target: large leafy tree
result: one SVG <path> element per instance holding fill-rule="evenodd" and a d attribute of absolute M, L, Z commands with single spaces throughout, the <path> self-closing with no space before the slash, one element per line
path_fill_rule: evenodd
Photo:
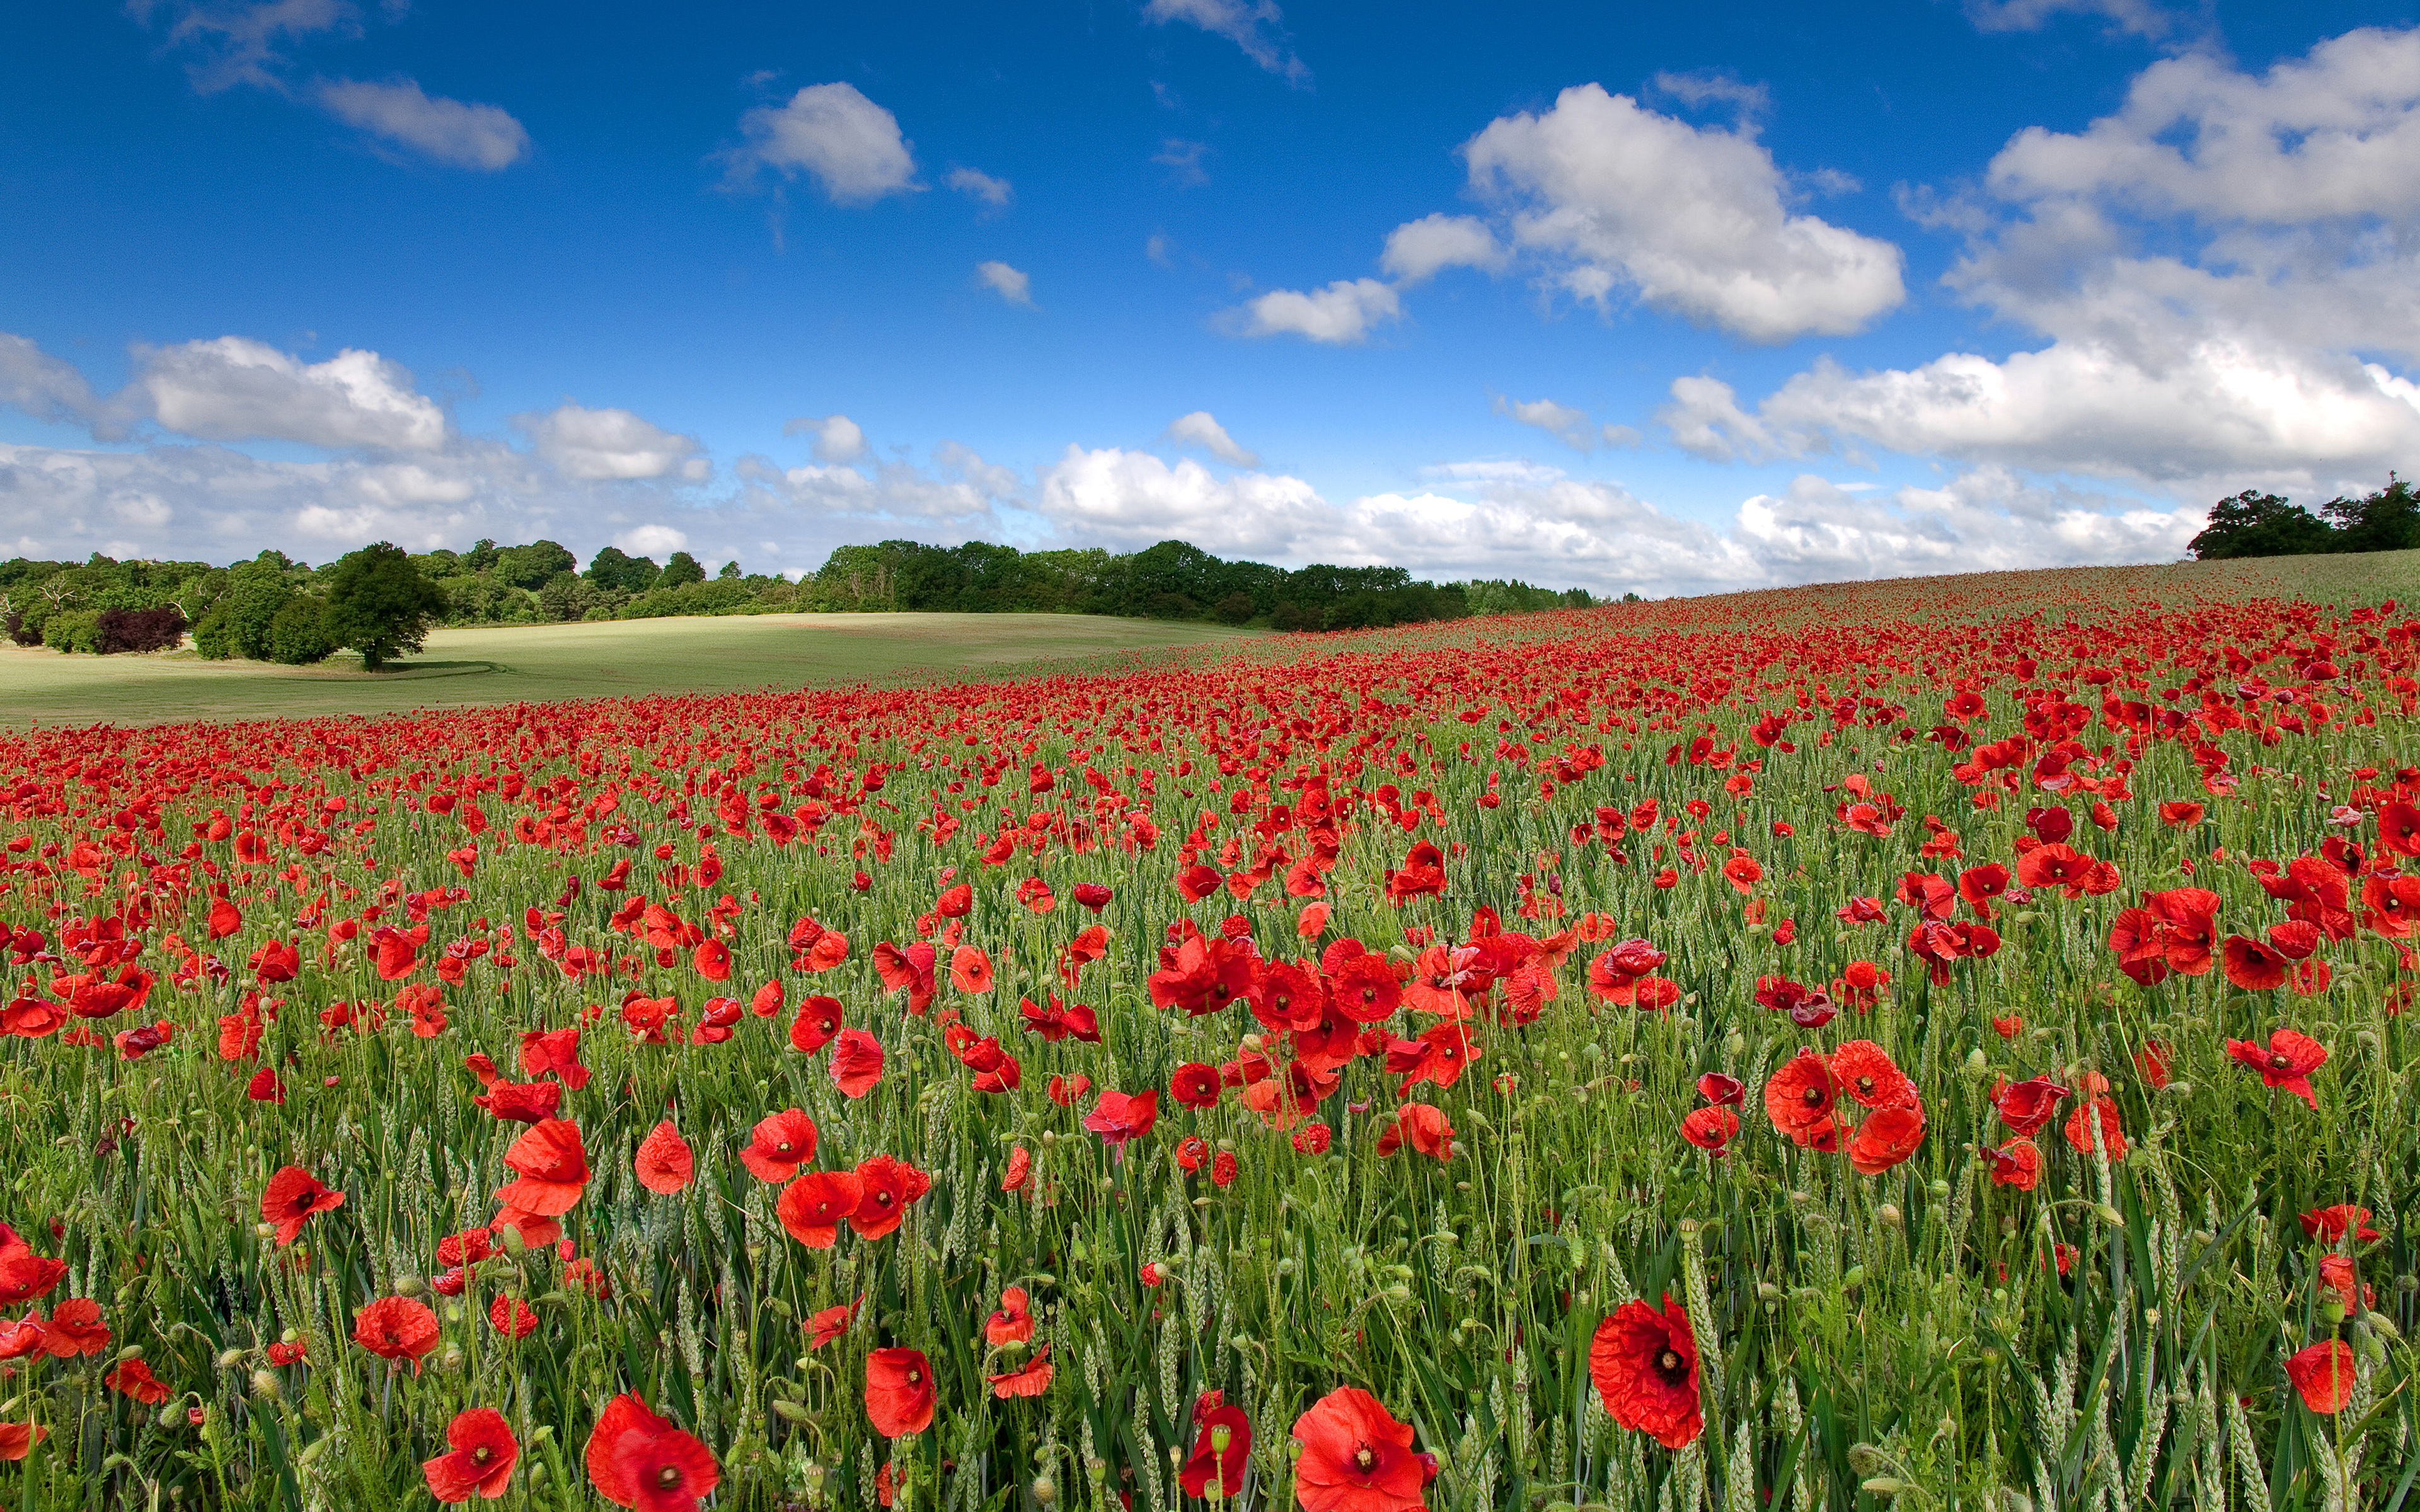
<path fill-rule="evenodd" d="M 2391 471 L 2386 487 L 2358 499 L 2336 499 L 2325 506 L 2326 513 L 2335 522 L 2340 539 L 2335 549 L 2360 552 L 2420 548 L 2420 496 L 2410 482 Z"/>
<path fill-rule="evenodd" d="M 2214 504 L 2203 531 L 2188 546 L 2197 559 L 2208 560 L 2307 554 L 2336 549 L 2336 533 L 2326 522 L 2276 495 L 2246 491 Z"/>
<path fill-rule="evenodd" d="M 329 639 L 360 654 L 365 671 L 376 671 L 396 656 L 421 649 L 431 623 L 443 613 L 447 602 L 443 590 L 415 566 L 406 553 L 390 543 L 380 542 L 346 555 L 331 569 L 324 623 Z"/>

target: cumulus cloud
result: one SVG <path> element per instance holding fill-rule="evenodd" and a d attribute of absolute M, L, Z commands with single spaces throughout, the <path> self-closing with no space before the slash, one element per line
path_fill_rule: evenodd
<path fill-rule="evenodd" d="M 903 459 L 883 460 L 863 467 L 820 464 L 783 469 L 762 457 L 743 457 L 734 470 L 743 483 L 737 503 L 763 520 L 786 519 L 794 531 L 803 527 L 826 534 L 831 526 L 870 526 L 881 533 L 951 532 L 959 533 L 996 534 L 1002 508 L 1018 502 L 1019 481 L 1014 471 L 991 464 L 970 449 L 947 440 L 934 450 L 932 467 L 920 467 Z"/>
<path fill-rule="evenodd" d="M 1196 448 L 1234 466 L 1249 468 L 1259 466 L 1259 456 L 1236 443 L 1222 425 L 1207 410 L 1197 410 L 1180 417 L 1168 426 L 1167 438 L 1175 444 Z"/>
<path fill-rule="evenodd" d="M 860 425 L 843 413 L 827 417 L 799 417 L 783 423 L 783 433 L 786 436 L 805 434 L 812 437 L 812 453 L 817 461 L 829 464 L 846 464 L 856 462 L 867 453 L 867 442 Z"/>
<path fill-rule="evenodd" d="M 331 448 L 373 448 L 410 452 L 443 446 L 451 429 L 440 406 L 418 391 L 411 374 L 400 364 L 373 351 L 346 348 L 330 360 L 311 364 L 256 340 L 226 336 L 163 347 L 137 348 L 138 375 L 120 403 L 136 403 L 167 430 L 212 440 L 281 440 Z"/>
<path fill-rule="evenodd" d="M 1492 270 L 1502 268 L 1508 255 L 1485 224 L 1476 217 L 1434 213 L 1398 226 L 1388 235 L 1381 258 L 1381 268 L 1406 288 L 1423 282 L 1445 269 L 1458 266 Z"/>
<path fill-rule="evenodd" d="M 1290 46 L 1282 29 L 1280 8 L 1269 0 L 1247 4 L 1244 0 L 1147 0 L 1143 19 L 1156 23 L 1185 22 L 1235 43 L 1251 61 L 1300 86 L 1309 84 L 1310 72 Z"/>
<path fill-rule="evenodd" d="M 1494 402 L 1495 411 L 1544 431 L 1568 446 L 1584 453 L 1591 451 L 1599 440 L 1599 433 L 1594 429 L 1587 413 L 1545 398 L 1528 401 L 1513 401 L 1498 395 Z"/>
<path fill-rule="evenodd" d="M 1309 291 L 1275 290 L 1251 300 L 1231 316 L 1231 322 L 1245 334 L 1255 336 L 1293 333 L 1322 344 L 1345 345 L 1362 342 L 1373 326 L 1401 318 L 1401 301 L 1393 286 L 1366 278 L 1335 281 L 1323 288 Z"/>
<path fill-rule="evenodd" d="M 787 178 L 803 170 L 813 176 L 834 204 L 861 204 L 917 189 L 912 146 L 904 138 L 895 116 L 845 81 L 802 87 L 784 105 L 752 108 L 740 119 L 745 144 L 729 155 L 734 175 L 745 178 L 761 166 L 770 167 Z"/>
<path fill-rule="evenodd" d="M 1800 438 L 1777 440 L 1762 422 L 1740 407 L 1734 387 L 1720 380 L 1700 377 L 1683 377 L 1670 385 L 1671 404 L 1659 410 L 1656 419 L 1668 429 L 1675 443 L 1690 454 L 1714 462 L 1763 462 L 1780 455 L 1801 455 L 1810 443 Z"/>
<path fill-rule="evenodd" d="M 1761 84 L 1747 84 L 1728 73 L 1710 70 L 1681 72 L 1659 71 L 1651 82 L 1654 90 L 1693 107 L 1718 105 L 1730 107 L 1744 121 L 1761 117 L 1771 106 L 1769 90 Z"/>
<path fill-rule="evenodd" d="M 535 454 L 570 478 L 585 481 L 631 481 L 677 476 L 686 481 L 702 481 L 711 471 L 695 438 L 664 431 L 627 409 L 587 409 L 568 401 L 549 413 L 517 416 L 514 423 L 530 436 Z"/>
<path fill-rule="evenodd" d="M 490 171 L 502 170 L 526 154 L 531 140 L 523 125 L 502 107 L 428 96 L 418 83 L 408 78 L 387 84 L 345 79 L 323 82 L 317 90 L 319 102 L 334 116 L 389 143 L 414 150 L 442 163 Z"/>
<path fill-rule="evenodd" d="M 101 409 L 84 375 L 73 365 L 41 351 L 30 338 L 0 332 L 0 402 L 44 421 L 91 421 Z"/>
<path fill-rule="evenodd" d="M 952 171 L 945 180 L 948 187 L 980 201 L 990 208 L 999 208 L 1006 207 L 1013 197 L 1013 187 L 1009 181 L 969 167 L 959 167 Z"/>
<path fill-rule="evenodd" d="M 977 265 L 976 273 L 979 281 L 998 294 L 1008 303 L 1028 308 L 1034 307 L 1029 275 L 1006 263 L 995 260 L 987 260 Z"/>
<path fill-rule="evenodd" d="M 648 557 L 667 556 L 686 548 L 689 544 L 689 535 L 678 529 L 659 523 L 651 523 L 621 532 L 614 537 L 613 544 L 627 553 Z"/>
<path fill-rule="evenodd" d="M 1058 462 L 1041 471 L 1038 509 L 1056 527 L 1078 540 L 1129 549 L 1174 537 L 1220 555 L 1284 550 L 1297 533 L 1297 523 L 1321 504 L 1311 485 L 1298 478 L 1249 471 L 1220 478 L 1188 457 L 1172 466 L 1148 453 L 1109 448 L 1089 451 L 1071 444 Z"/>
<path fill-rule="evenodd" d="M 2135 77 L 2119 110 L 2076 132 L 2024 130 L 1992 161 L 1979 196 L 1918 206 L 1966 240 L 1946 284 L 1967 301 L 2048 342 L 2004 357 L 1957 350 L 1910 368 L 1853 372 L 1825 361 L 1789 380 L 1756 410 L 1772 452 L 1805 451 L 1832 434 L 1965 461 L 2145 480 L 2181 489 L 2367 486 L 2420 448 L 2420 414 L 2408 376 L 2420 347 L 2420 180 L 2407 167 L 2420 149 L 2420 31 L 2363 30 L 2332 39 L 2253 75 L 2199 54 L 2156 62 Z M 1757 434 L 1732 414 L 1694 434 Z"/>
<path fill-rule="evenodd" d="M 1506 211 L 1515 244 L 1545 260 L 1552 281 L 1572 295 L 1602 304 L 1621 290 L 1650 305 L 1760 343 L 1853 332 L 1902 301 L 1901 255 L 1896 245 L 1785 208 L 1787 179 L 1750 129 L 1695 128 L 1592 84 L 1564 89 L 1549 111 L 1497 118 L 1463 147 L 1472 189 Z"/>

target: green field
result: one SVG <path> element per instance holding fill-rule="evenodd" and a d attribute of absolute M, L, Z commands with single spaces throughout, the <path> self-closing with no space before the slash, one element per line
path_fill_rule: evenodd
<path fill-rule="evenodd" d="M 0 726 L 116 724 L 385 713 L 408 709 L 893 680 L 923 675 L 989 675 L 1071 661 L 1093 662 L 1122 653 L 1251 639 L 1251 633 L 1214 625 L 1071 615 L 898 614 L 665 618 L 625 622 L 451 629 L 432 631 L 424 653 L 381 674 L 365 674 L 349 656 L 308 669 L 245 661 L 209 662 L 189 652 L 100 657 L 0 644 Z"/>

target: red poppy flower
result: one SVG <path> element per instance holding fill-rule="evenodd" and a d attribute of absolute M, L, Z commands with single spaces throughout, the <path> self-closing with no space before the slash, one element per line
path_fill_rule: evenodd
<path fill-rule="evenodd" d="M 777 1197 L 775 1207 L 777 1219 L 793 1238 L 809 1248 L 830 1248 L 836 1243 L 839 1224 L 856 1212 L 864 1196 L 862 1182 L 854 1172 L 810 1172 L 799 1175 Z"/>
<path fill-rule="evenodd" d="M 693 1512 L 699 1498 L 712 1492 L 719 1482 L 719 1469 L 710 1451 L 698 1440 L 649 1411 L 638 1396 L 626 1393 L 614 1398 L 600 1415 L 584 1449 L 584 1466 L 597 1491 L 612 1504 L 640 1512 Z"/>
<path fill-rule="evenodd" d="M 2288 958 L 2269 946 L 2241 934 L 2229 934 L 2224 942 L 2223 956 L 2225 973 L 2229 980 L 2238 987 L 2249 991 L 2273 990 L 2284 984 L 2289 963 Z"/>
<path fill-rule="evenodd" d="M 305 1220 L 316 1213 L 333 1211 L 345 1204 L 345 1193 L 325 1187 L 302 1166 L 287 1165 L 271 1175 L 260 1201 L 261 1220 L 276 1226 L 275 1239 L 281 1248 L 294 1243 Z"/>
<path fill-rule="evenodd" d="M 1729 1107 L 1716 1104 L 1696 1109 L 1683 1119 L 1681 1130 L 1683 1138 L 1693 1145 L 1721 1155 L 1741 1126 L 1740 1117 Z"/>
<path fill-rule="evenodd" d="M 860 1202 L 847 1220 L 861 1239 L 878 1239 L 895 1230 L 904 1220 L 907 1208 L 924 1196 L 931 1189 L 931 1179 L 925 1172 L 886 1154 L 877 1154 L 860 1164 L 854 1173 L 862 1188 Z"/>
<path fill-rule="evenodd" d="M 565 1088 L 558 1082 L 508 1083 L 497 1081 L 473 1102 L 500 1120 L 535 1124 L 555 1117 L 560 1107 Z"/>
<path fill-rule="evenodd" d="M 1994 1184 L 2029 1192 L 2036 1189 L 2042 1163 L 2040 1151 L 2029 1138 L 2018 1135 L 1998 1147 L 1981 1147 L 1978 1155 L 1992 1166 L 1992 1179 Z"/>
<path fill-rule="evenodd" d="M 120 1362 L 103 1376 L 102 1384 L 142 1404 L 156 1405 L 166 1400 L 171 1394 L 167 1385 L 158 1381 L 144 1359 L 137 1358 Z"/>
<path fill-rule="evenodd" d="M 1834 1128 L 1832 1111 L 1838 1086 L 1826 1059 L 1809 1049 L 1802 1049 L 1770 1077 L 1763 1093 L 1764 1107 L 1776 1129 L 1803 1148 L 1808 1148 Z"/>
<path fill-rule="evenodd" d="M 1147 1135 L 1156 1121 L 1156 1090 L 1129 1095 L 1112 1090 L 1104 1092 L 1093 1111 L 1081 1120 L 1084 1128 L 1099 1135 L 1105 1146 L 1117 1147 L 1131 1139 Z"/>
<path fill-rule="evenodd" d="M 1217 1068 L 1198 1062 L 1189 1062 L 1177 1067 L 1171 1079 L 1171 1092 L 1177 1103 L 1187 1109 L 1202 1111 L 1217 1106 L 1222 1088 Z"/>
<path fill-rule="evenodd" d="M 1032 1164 L 1031 1152 L 1022 1145 L 1012 1148 L 1001 1182 L 1001 1191 L 1012 1193 L 1022 1190 L 1030 1179 Z"/>
<path fill-rule="evenodd" d="M 374 1300 L 357 1312 L 353 1340 L 368 1351 L 388 1359 L 411 1359 L 417 1375 L 421 1359 L 435 1350 L 440 1340 L 440 1327 L 434 1312 L 415 1299 L 393 1296 Z"/>
<path fill-rule="evenodd" d="M 2380 847 L 2393 855 L 2405 857 L 2420 857 L 2420 807 L 2410 802 L 2397 800 L 2381 804 L 2377 813 Z"/>
<path fill-rule="evenodd" d="M 1240 1494 L 1244 1473 L 1253 1438 L 1249 1420 L 1242 1409 L 1224 1403 L 1222 1392 L 1212 1390 L 1202 1394 L 1193 1410 L 1197 1436 L 1190 1455 L 1179 1472 L 1180 1484 L 1187 1496 L 1204 1498 L 1215 1480 L 1220 1497 L 1232 1500 Z"/>
<path fill-rule="evenodd" d="M 884 1052 L 879 1041 L 868 1031 L 850 1028 L 840 1031 L 830 1057 L 830 1072 L 836 1087 L 846 1098 L 857 1099 L 864 1097 L 880 1080 L 884 1065 Z"/>
<path fill-rule="evenodd" d="M 819 1135 L 814 1122 L 799 1109 L 790 1108 L 764 1119 L 752 1126 L 751 1143 L 740 1151 L 741 1164 L 761 1181 L 776 1184 L 789 1180 L 806 1161 L 813 1159 Z"/>
<path fill-rule="evenodd" d="M 824 995 L 807 997 L 801 1004 L 788 1032 L 789 1043 L 801 1054 L 814 1054 L 841 1031 L 843 1021 L 843 1007 L 836 998 Z"/>
<path fill-rule="evenodd" d="M 491 1407 L 466 1410 L 454 1417 L 445 1432 L 449 1452 L 422 1462 L 430 1493 L 438 1502 L 452 1504 L 466 1502 L 476 1496 L 496 1500 L 504 1494 L 519 1456 L 519 1444 L 503 1414 Z"/>
<path fill-rule="evenodd" d="M 671 1119 L 660 1121 L 640 1143 L 634 1158 L 634 1171 L 641 1184 L 649 1191 L 664 1196 L 685 1189 L 695 1177 L 694 1154 Z"/>
<path fill-rule="evenodd" d="M 49 1355 L 63 1359 L 100 1354 L 108 1348 L 114 1335 L 103 1321 L 100 1304 L 88 1298 L 70 1298 L 61 1303 L 47 1324 L 42 1326 L 41 1349 Z"/>
<path fill-rule="evenodd" d="M 2000 1083 L 1994 1087 L 1992 1100 L 2001 1119 L 2016 1134 L 2030 1134 L 2040 1130 L 2055 1117 L 2058 1103 L 2071 1094 L 2071 1089 L 2040 1076 L 2020 1083 Z"/>
<path fill-rule="evenodd" d="M 538 1323 L 537 1314 L 523 1300 L 500 1293 L 490 1305 L 489 1318 L 491 1327 L 509 1339 L 521 1339 L 535 1332 Z"/>
<path fill-rule="evenodd" d="M 2079 1154 L 2092 1154 L 2095 1122 L 2107 1158 L 2113 1164 L 2123 1160 L 2128 1147 L 2120 1128 L 2118 1109 L 2115 1100 L 2104 1094 L 2090 1096 L 2071 1113 L 2064 1127 L 2065 1137 Z"/>
<path fill-rule="evenodd" d="M 2316 1413 L 2334 1416 L 2350 1402 L 2356 1378 L 2355 1362 L 2350 1347 L 2339 1339 L 2330 1338 L 2304 1349 L 2288 1360 L 2286 1369 L 2307 1409 Z"/>
<path fill-rule="evenodd" d="M 578 1127 L 566 1120 L 549 1118 L 535 1124 L 507 1149 L 504 1163 L 520 1177 L 495 1191 L 495 1197 L 513 1208 L 539 1217 L 554 1217 L 569 1211 L 581 1199 L 590 1174 Z"/>
<path fill-rule="evenodd" d="M 1865 1175 L 1878 1175 L 1904 1162 L 1920 1147 L 1925 1130 L 1925 1119 L 1920 1106 L 1911 1103 L 1880 1109 L 1860 1122 L 1847 1150 L 1854 1168 Z"/>
<path fill-rule="evenodd" d="M 2359 1243 L 2374 1242 L 2382 1237 L 2380 1231 L 2370 1226 L 2371 1211 L 2366 1208 L 2349 1204 L 2340 1204 L 2309 1211 L 2298 1215 L 2298 1222 L 2306 1235 L 2319 1240 L 2332 1246 L 2339 1243 L 2349 1230 Z"/>
<path fill-rule="evenodd" d="M 1870 1041 L 1858 1040 L 1843 1043 L 1830 1057 L 1829 1068 L 1837 1084 L 1860 1104 L 1870 1109 L 1885 1109 L 1913 1105 L 1917 1098 L 1915 1086 L 1882 1047 Z"/>
<path fill-rule="evenodd" d="M 1610 1415 L 1623 1427 L 1650 1433 L 1668 1448 L 1678 1449 L 1695 1441 L 1702 1431 L 1697 1346 L 1686 1313 L 1666 1294 L 1662 1313 L 1642 1301 L 1627 1302 L 1599 1324 L 1591 1343 L 1589 1369 Z"/>
<path fill-rule="evenodd" d="M 998 1399 L 1038 1396 L 1047 1390 L 1056 1369 L 1048 1361 L 1049 1345 L 1046 1342 L 1028 1363 L 1015 1370 L 985 1377 Z"/>
<path fill-rule="evenodd" d="M 809 1337 L 809 1349 L 817 1349 L 834 1341 L 845 1334 L 855 1319 L 859 1304 L 863 1300 L 861 1296 L 856 1302 L 822 1309 L 812 1315 L 804 1326 Z"/>
<path fill-rule="evenodd" d="M 1706 1072 L 1699 1077 L 1696 1085 L 1699 1095 L 1713 1105 L 1736 1107 L 1744 1103 L 1745 1088 L 1737 1078 L 1722 1072 Z"/>
<path fill-rule="evenodd" d="M 2227 1040 L 2226 1052 L 2240 1063 L 2258 1072 L 2267 1088 L 2283 1089 L 2301 1098 L 2316 1112 L 2316 1096 L 2308 1075 L 2329 1058 L 2329 1051 L 2318 1041 L 2288 1027 L 2273 1030 L 2266 1048 L 2248 1041 Z"/>
<path fill-rule="evenodd" d="M 1291 1435 L 1303 1448 L 1295 1464 L 1296 1496 L 1306 1512 L 1412 1512 L 1426 1505 L 1421 1493 L 1427 1478 L 1426 1467 L 1412 1450 L 1413 1427 L 1396 1421 L 1384 1406 L 1367 1393 L 1353 1387 L 1341 1387 L 1317 1401 L 1295 1421 Z"/>
<path fill-rule="evenodd" d="M 23 1424 L 0 1424 L 0 1461 L 21 1461 L 26 1458 L 31 1447 L 48 1437 L 50 1431 L 44 1427 Z"/>
<path fill-rule="evenodd" d="M 1033 1332 L 1030 1295 L 1022 1287 L 1011 1287 L 1002 1290 L 1000 1306 L 986 1321 L 985 1331 L 986 1341 L 993 1346 L 1029 1341 Z"/>
<path fill-rule="evenodd" d="M 1073 890 L 1072 896 L 1078 904 L 1095 913 L 1101 912 L 1112 900 L 1113 894 L 1109 887 L 1094 883 L 1078 884 Z"/>
<path fill-rule="evenodd" d="M 1381 1130 L 1374 1152 L 1383 1159 L 1406 1147 L 1445 1163 L 1451 1158 L 1454 1133 L 1442 1111 L 1427 1103 L 1410 1103 L 1399 1108 L 1395 1120 Z"/>
<path fill-rule="evenodd" d="M 959 946 L 953 954 L 951 965 L 951 980 L 959 991 L 970 993 L 984 993 L 991 990 L 994 982 L 992 963 L 986 953 L 972 946 Z"/>
<path fill-rule="evenodd" d="M 929 1361 L 922 1351 L 907 1348 L 891 1348 L 871 1351 L 867 1357 L 864 1401 L 868 1418 L 875 1430 L 888 1440 L 918 1434 L 930 1425 L 935 1415 L 936 1395 Z"/>

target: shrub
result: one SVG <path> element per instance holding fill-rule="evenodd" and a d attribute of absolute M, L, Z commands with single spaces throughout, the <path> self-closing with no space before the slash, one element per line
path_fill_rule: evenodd
<path fill-rule="evenodd" d="M 188 626 L 182 613 L 171 606 L 146 609 L 109 609 L 98 615 L 99 649 L 103 655 L 123 652 L 152 652 L 178 646 Z"/>
<path fill-rule="evenodd" d="M 298 594 L 277 612 L 269 628 L 268 659 L 286 665 L 306 665 L 322 660 L 337 649 L 338 643 L 330 633 L 324 606 L 317 599 Z"/>
<path fill-rule="evenodd" d="M 80 610 L 54 614 L 43 625 L 43 643 L 65 653 L 99 654 L 101 648 L 98 612 L 89 610 Z"/>

